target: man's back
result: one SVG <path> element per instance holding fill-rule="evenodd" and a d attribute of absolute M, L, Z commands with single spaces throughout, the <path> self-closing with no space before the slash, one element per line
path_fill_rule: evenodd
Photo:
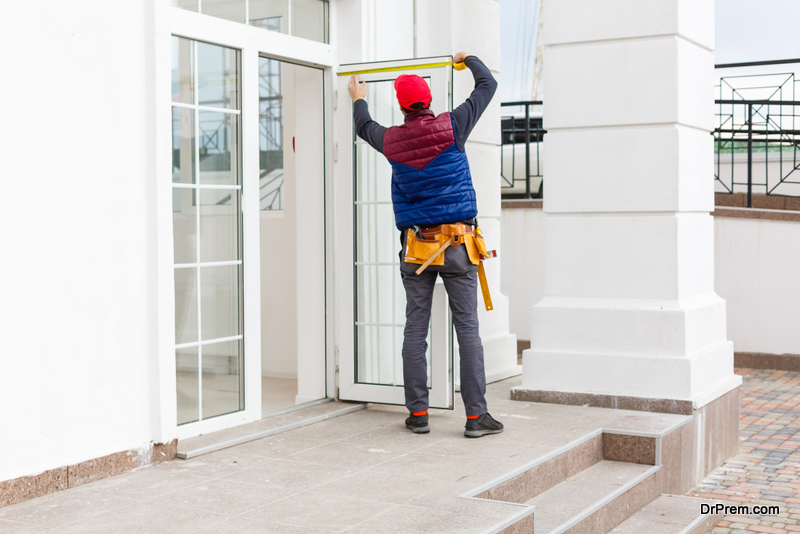
<path fill-rule="evenodd" d="M 428 108 L 414 111 L 407 110 L 403 125 L 386 128 L 371 120 L 366 101 L 358 99 L 354 104 L 354 117 L 357 134 L 377 150 L 383 153 L 392 165 L 392 195 L 397 229 L 414 226 L 431 225 L 472 219 L 477 216 L 476 198 L 464 148 L 466 140 L 494 94 L 497 84 L 486 66 L 476 56 L 469 56 L 464 60 L 475 76 L 475 88 L 469 98 L 451 113 L 443 113 L 437 116 Z"/>

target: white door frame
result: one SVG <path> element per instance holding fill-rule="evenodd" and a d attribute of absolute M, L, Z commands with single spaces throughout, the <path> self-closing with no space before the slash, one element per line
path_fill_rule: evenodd
<path fill-rule="evenodd" d="M 433 107 L 436 112 L 450 111 L 452 107 L 451 56 L 342 65 L 338 68 L 336 84 L 336 103 L 337 115 L 335 151 L 335 173 L 337 177 L 334 187 L 336 238 L 335 249 L 336 295 L 336 352 L 338 356 L 338 390 L 340 399 L 404 405 L 404 390 L 402 386 L 395 386 L 357 383 L 355 379 L 355 320 L 353 268 L 354 254 L 353 182 L 354 176 L 352 103 L 347 90 L 348 72 L 359 72 L 359 79 L 365 81 L 393 80 L 401 74 L 408 73 L 431 78 L 433 95 Z M 452 355 L 452 331 L 445 290 L 439 279 L 435 289 L 432 313 L 431 366 L 431 387 L 429 401 L 431 407 L 453 408 Z M 436 110 L 437 102 L 442 108 Z"/>
<path fill-rule="evenodd" d="M 168 439 L 173 436 L 183 439 L 261 419 L 260 258 L 259 170 L 258 79 L 258 59 L 261 55 L 298 64 L 323 68 L 325 88 L 330 88 L 336 59 L 330 44 L 319 43 L 173 7 L 158 10 L 170 23 L 160 26 L 156 43 L 156 67 L 167 71 L 156 75 L 156 139 L 161 145 L 171 139 L 170 42 L 173 35 L 239 49 L 241 53 L 242 201 L 244 291 L 244 364 L 245 410 L 181 426 L 176 425 L 174 303 L 174 280 L 173 275 L 171 193 L 170 155 L 165 147 L 156 147 L 160 164 L 156 169 L 159 240 L 159 302 L 165 304 L 159 308 L 162 319 L 158 322 L 159 348 L 159 401 L 158 406 L 161 435 Z M 331 106 L 325 105 L 326 138 L 326 184 L 330 184 L 331 138 Z M 330 282 L 330 252 L 326 257 L 326 282 Z M 320 374 L 333 368 L 320 358 Z M 334 392 L 330 370 L 327 376 L 328 394 Z M 329 209 L 326 219 L 327 233 L 331 234 L 331 214 Z M 326 347 L 331 347 L 331 329 L 326 327 Z M 330 295 L 331 286 L 327 286 L 326 294 Z"/>

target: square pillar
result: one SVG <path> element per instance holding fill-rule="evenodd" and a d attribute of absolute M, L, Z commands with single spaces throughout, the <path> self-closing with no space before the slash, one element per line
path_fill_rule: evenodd
<path fill-rule="evenodd" d="M 696 455 L 696 480 L 738 450 L 738 387 L 742 379 L 733 373 L 733 345 L 726 337 L 725 302 L 714 293 L 713 211 L 713 54 L 714 33 L 713 0 L 658 0 L 650 2 L 631 0 L 562 0 L 544 3 L 544 88 L 546 140 L 545 251 L 545 296 L 532 310 L 531 348 L 523 353 L 523 384 L 512 392 L 512 399 L 569 403 L 696 415 L 696 446 L 713 446 L 710 456 Z"/>

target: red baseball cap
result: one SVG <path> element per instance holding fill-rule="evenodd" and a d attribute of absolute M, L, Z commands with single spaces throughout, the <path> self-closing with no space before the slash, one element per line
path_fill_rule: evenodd
<path fill-rule="evenodd" d="M 432 98 L 430 88 L 425 80 L 421 76 L 404 74 L 400 76 L 395 80 L 394 85 L 398 101 L 403 108 L 408 109 L 421 109 L 429 107 Z M 418 103 L 422 104 L 422 107 L 413 105 Z"/>

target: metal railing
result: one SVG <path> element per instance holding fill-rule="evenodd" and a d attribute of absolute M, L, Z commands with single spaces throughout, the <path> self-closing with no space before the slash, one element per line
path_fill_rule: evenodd
<path fill-rule="evenodd" d="M 715 147 L 714 179 L 716 193 L 747 193 L 747 207 L 753 207 L 753 194 L 800 197 L 800 128 L 800 117 L 797 113 L 800 100 L 742 99 L 738 92 L 733 93 L 740 98 L 714 100 L 717 107 L 717 126 L 713 131 Z M 513 114 L 503 114 L 501 119 L 501 199 L 541 199 L 543 195 L 543 164 L 542 143 L 547 130 L 543 128 L 542 101 L 517 101 L 500 103 L 503 108 L 517 107 L 523 109 Z"/>
<path fill-rule="evenodd" d="M 536 107 L 541 109 L 542 101 L 515 101 L 501 103 L 501 107 L 521 107 L 524 111 L 501 116 L 501 198 L 506 199 L 519 199 L 542 198 L 543 187 L 541 143 L 546 133 L 542 126 L 542 111 L 531 111 Z M 524 154 L 517 153 L 524 150 Z"/>
<path fill-rule="evenodd" d="M 800 164 L 798 150 L 800 146 L 800 130 L 795 128 L 795 120 L 798 116 L 795 111 L 800 101 L 763 99 L 757 100 L 721 99 L 714 102 L 720 107 L 717 114 L 719 126 L 712 132 L 715 140 L 715 183 L 717 192 L 728 193 L 747 192 L 747 207 L 753 207 L 754 187 L 764 195 L 800 196 Z M 754 163 L 758 164 L 759 169 L 754 169 Z"/>

